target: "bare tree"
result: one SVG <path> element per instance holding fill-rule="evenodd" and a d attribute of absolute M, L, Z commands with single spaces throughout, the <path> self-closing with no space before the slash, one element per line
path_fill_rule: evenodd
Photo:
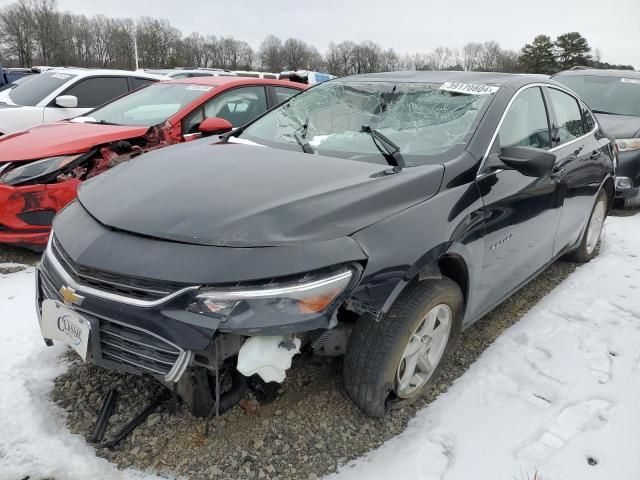
<path fill-rule="evenodd" d="M 478 70 L 483 71 L 496 71 L 498 68 L 498 60 L 501 50 L 501 49 L 498 43 L 494 41 L 487 41 L 482 44 L 482 49 L 479 57 Z"/>
<path fill-rule="evenodd" d="M 260 46 L 260 57 L 261 67 L 266 70 L 277 72 L 283 71 L 283 66 L 282 41 L 277 37 L 273 35 L 268 35 L 263 41 Z"/>
<path fill-rule="evenodd" d="M 18 64 L 22 66 L 31 66 L 32 62 L 34 46 L 33 35 L 33 24 L 31 18 L 29 7 L 25 1 L 21 0 L 20 2 L 9 5 L 0 11 L 0 39 L 1 51 L 4 56 L 17 58 Z"/>
<path fill-rule="evenodd" d="M 454 55 L 450 48 L 440 46 L 427 55 L 427 61 L 429 66 L 431 70 L 444 70 L 448 67 L 454 63 Z"/>
<path fill-rule="evenodd" d="M 462 49 L 461 61 L 463 66 L 464 70 L 469 71 L 477 70 L 480 64 L 483 47 L 481 43 L 471 42 L 464 45 Z"/>

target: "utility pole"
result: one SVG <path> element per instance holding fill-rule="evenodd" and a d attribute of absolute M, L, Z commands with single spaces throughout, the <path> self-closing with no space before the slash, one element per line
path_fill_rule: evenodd
<path fill-rule="evenodd" d="M 137 42 L 137 22 L 135 22 L 134 25 L 134 39 L 133 37 L 134 42 L 134 46 L 135 66 L 135 70 L 139 69 L 138 51 Z"/>

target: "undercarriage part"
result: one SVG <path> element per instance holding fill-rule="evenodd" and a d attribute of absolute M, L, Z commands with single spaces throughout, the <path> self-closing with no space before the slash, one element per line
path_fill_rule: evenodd
<path fill-rule="evenodd" d="M 98 417 L 94 429 L 94 431 L 89 441 L 93 443 L 97 443 L 102 441 L 111 415 L 117 402 L 118 392 L 116 389 L 112 389 L 106 395 Z"/>
<path fill-rule="evenodd" d="M 315 355 L 324 356 L 329 356 L 333 357 L 337 356 L 341 356 L 345 354 L 349 338 L 353 328 L 353 324 L 340 323 L 336 328 L 324 331 L 319 337 L 312 342 L 311 346 Z"/>
<path fill-rule="evenodd" d="M 160 405 L 167 399 L 169 390 L 166 390 L 157 397 L 143 410 L 124 426 L 122 428 L 113 438 L 99 445 L 100 448 L 105 448 L 112 449 L 117 445 L 132 432 L 138 426 Z"/>
<path fill-rule="evenodd" d="M 216 390 L 215 373 L 203 368 L 193 368 L 187 376 L 185 373 L 177 385 L 177 394 L 188 406 L 190 411 L 195 417 L 206 418 L 216 405 Z M 239 372 L 231 368 L 222 368 L 219 372 L 219 414 L 224 413 L 240 402 L 247 388 L 246 380 Z"/>
<path fill-rule="evenodd" d="M 216 368 L 215 379 L 215 399 L 214 404 L 209 411 L 206 418 L 205 432 L 205 436 L 208 436 L 209 432 L 209 422 L 213 415 L 217 418 L 232 408 L 240 402 L 246 391 L 247 387 L 245 378 L 240 373 L 233 369 L 232 378 L 232 384 L 231 389 L 227 391 L 223 396 L 221 393 L 220 372 Z"/>
<path fill-rule="evenodd" d="M 242 346 L 238 354 L 237 370 L 247 377 L 257 374 L 266 382 L 281 382 L 285 380 L 286 370 L 290 368 L 293 356 L 300 352 L 301 340 L 296 337 L 272 336 L 257 336 L 248 338 Z"/>
<path fill-rule="evenodd" d="M 281 386 L 278 382 L 266 382 L 257 375 L 255 375 L 247 379 L 248 387 L 255 398 L 260 405 L 266 405 L 272 403 L 278 398 Z"/>

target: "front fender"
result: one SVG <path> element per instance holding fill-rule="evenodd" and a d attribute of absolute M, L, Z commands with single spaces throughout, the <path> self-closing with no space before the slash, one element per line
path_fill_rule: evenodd
<path fill-rule="evenodd" d="M 449 254 L 464 261 L 468 274 L 467 283 L 467 305 L 473 304 L 473 287 L 482 263 L 484 240 L 483 205 L 478 187 L 474 182 L 442 191 L 434 197 L 357 233 L 354 237 L 368 257 L 362 279 L 352 295 L 359 300 L 373 307 L 381 314 L 386 313 L 407 286 L 414 280 L 437 277 L 440 273 L 440 260 Z"/>

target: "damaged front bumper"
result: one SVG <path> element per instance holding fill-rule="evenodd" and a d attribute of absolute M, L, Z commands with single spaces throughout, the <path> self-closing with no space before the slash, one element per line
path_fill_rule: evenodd
<path fill-rule="evenodd" d="M 29 247 L 40 251 L 45 247 L 50 234 L 53 217 L 65 206 L 75 198 L 78 186 L 80 182 L 74 179 L 62 183 L 25 186 L 12 186 L 0 184 L 0 243 L 10 244 Z"/>
<path fill-rule="evenodd" d="M 90 324 L 90 330 L 85 360 L 91 363 L 136 374 L 151 374 L 165 383 L 178 382 L 189 368 L 215 369 L 230 358 L 238 356 L 237 370 L 248 376 L 258 374 L 266 381 L 284 381 L 284 371 L 290 367 L 293 355 L 299 351 L 300 341 L 294 334 L 330 327 L 342 298 L 336 298 L 334 307 L 320 313 L 301 315 L 298 322 L 274 322 L 259 326 L 253 317 L 262 312 L 239 309 L 238 315 L 226 319 L 211 317 L 189 311 L 189 307 L 201 289 L 197 286 L 178 284 L 118 276 L 100 270 L 87 268 L 73 261 L 53 236 L 38 267 L 37 276 L 37 312 L 41 315 L 44 300 L 52 300 L 64 305 Z M 358 279 L 352 278 L 351 286 Z"/>

